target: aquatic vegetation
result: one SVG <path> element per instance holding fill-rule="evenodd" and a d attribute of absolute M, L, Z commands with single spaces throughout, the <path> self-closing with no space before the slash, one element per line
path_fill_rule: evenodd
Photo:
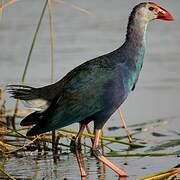
<path fill-rule="evenodd" d="M 24 157 L 33 153 L 43 155 L 52 153 L 53 147 L 55 150 L 53 155 L 56 162 L 59 157 L 70 154 L 70 142 L 73 142 L 73 137 L 77 134 L 76 130 L 68 128 L 57 130 L 56 137 L 52 139 L 52 133 L 48 133 L 44 135 L 33 138 L 26 137 L 25 134 L 27 130 L 26 128 L 18 128 L 19 121 L 32 111 L 25 111 L 19 108 L 17 103 L 15 109 L 7 109 L 5 99 L 1 98 L 1 104 L 0 117 L 1 115 L 0 124 L 0 155 L 5 159 L 9 159 L 17 156 Z M 131 145 L 128 141 L 127 136 L 116 136 L 104 134 L 103 138 L 104 155 L 110 157 L 115 158 L 120 157 L 135 158 L 152 157 L 150 156 L 166 158 L 167 156 L 174 157 L 179 156 L 179 138 L 176 132 L 177 138 L 172 137 L 172 133 L 161 131 L 161 127 L 167 127 L 168 124 L 174 121 L 178 121 L 179 117 L 166 117 L 161 119 L 149 121 L 143 119 L 143 123 L 129 125 L 131 134 L 133 138 L 133 142 Z M 46 8 L 51 6 L 48 1 L 44 1 L 44 7 L 40 11 L 40 17 L 34 35 L 22 77 L 22 82 L 25 82 L 28 67 L 31 57 L 41 25 Z M 54 48 L 53 22 L 51 11 L 49 8 L 51 18 L 50 28 L 51 57 L 51 79 L 53 82 L 54 66 L 53 54 Z M 179 173 L 179 168 L 174 169 L 166 172 L 159 173 L 144 179 L 151 178 L 158 179 L 168 178 Z M 82 145 L 83 150 L 90 153 L 90 139 L 94 136 L 88 132 L 83 134 L 84 139 Z M 13 174 L 9 173 L 5 167 L 0 166 L 0 170 L 3 177 L 7 177 L 10 179 L 16 179 Z M 59 3 L 59 2 L 66 3 L 76 9 L 80 10 L 80 11 L 89 15 L 94 15 L 90 12 L 66 1 L 53 0 Z M 10 0 L 8 4 L 1 6 L 1 16 L 3 13 L 9 5 L 13 5 L 16 1 Z M 121 127 L 117 125 L 114 129 L 112 127 L 111 130 L 112 134 L 115 130 L 122 131 Z M 3 97 L 3 89 L 0 93 Z M 176 147 L 173 149 L 170 147 Z"/>

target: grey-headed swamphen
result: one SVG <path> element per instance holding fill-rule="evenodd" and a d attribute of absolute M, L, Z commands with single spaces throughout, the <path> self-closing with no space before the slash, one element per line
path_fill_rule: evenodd
<path fill-rule="evenodd" d="M 79 122 L 81 124 L 80 129 L 75 141 L 78 142 L 82 135 L 84 128 L 90 121 L 94 121 L 94 131 L 95 137 L 93 142 L 92 149 L 94 156 L 108 166 L 120 176 L 127 176 L 127 173 L 119 167 L 115 165 L 101 154 L 98 148 L 102 128 L 106 122 L 110 117 L 125 100 L 130 92 L 134 89 L 140 72 L 142 67 L 145 52 L 146 36 L 146 31 L 148 23 L 153 20 L 158 19 L 171 21 L 173 18 L 169 12 L 153 2 L 144 2 L 135 6 L 129 18 L 126 37 L 124 44 L 112 52 L 88 61 L 75 68 L 66 75 L 59 81 L 48 86 L 37 88 L 21 85 L 9 85 L 7 88 L 14 98 L 27 101 L 33 104 L 38 108 L 43 108 L 43 111 L 36 111 L 23 119 L 20 125 L 35 125 L 27 132 L 27 136 L 33 136 L 67 126 L 73 123 Z M 82 177 L 88 175 L 81 160 L 78 160 Z"/>

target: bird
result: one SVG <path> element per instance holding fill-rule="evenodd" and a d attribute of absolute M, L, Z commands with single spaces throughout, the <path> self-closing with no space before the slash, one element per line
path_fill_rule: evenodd
<path fill-rule="evenodd" d="M 23 126 L 32 125 L 34 126 L 27 132 L 26 136 L 33 136 L 57 129 L 76 123 L 80 123 L 80 128 L 75 140 L 77 143 L 81 138 L 82 134 L 87 124 L 92 121 L 94 122 L 94 138 L 92 146 L 92 151 L 94 156 L 110 168 L 121 177 L 127 177 L 128 173 L 122 168 L 114 164 L 100 153 L 99 145 L 102 129 L 107 121 L 111 116 L 121 105 L 127 98 L 130 93 L 134 90 L 142 67 L 146 48 L 146 35 L 148 23 L 154 20 L 159 19 L 168 21 L 172 21 L 173 17 L 170 12 L 169 12 L 154 2 L 143 2 L 136 5 L 130 14 L 127 27 L 127 31 L 124 43 L 119 47 L 113 51 L 85 62 L 72 70 L 56 83 L 44 87 L 36 88 L 24 85 L 8 85 L 7 89 L 13 98 L 22 100 L 34 105 L 38 109 L 26 117 L 19 123 Z M 83 163 L 78 159 L 81 175 L 82 176 L 87 176 Z"/>

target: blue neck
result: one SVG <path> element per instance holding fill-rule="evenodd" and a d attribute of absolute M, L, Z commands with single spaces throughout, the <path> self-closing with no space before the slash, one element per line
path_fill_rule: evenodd
<path fill-rule="evenodd" d="M 124 73 L 125 81 L 125 88 L 126 86 L 128 92 L 130 92 L 135 84 L 139 76 L 140 71 L 143 64 L 144 55 L 145 53 L 146 35 L 147 23 L 142 21 L 144 20 L 143 19 L 139 19 L 135 17 L 132 18 L 130 15 L 129 23 L 128 23 L 126 39 L 124 44 L 123 45 L 120 49 L 119 54 L 121 53 L 125 62 L 124 63 L 124 68 L 127 70 L 122 73 Z"/>

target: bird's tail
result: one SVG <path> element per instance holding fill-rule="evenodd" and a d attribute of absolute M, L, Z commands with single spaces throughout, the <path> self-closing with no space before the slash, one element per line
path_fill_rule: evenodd
<path fill-rule="evenodd" d="M 29 86 L 21 85 L 8 85 L 6 88 L 7 92 L 9 92 L 13 98 L 21 100 L 23 100 L 23 104 L 27 107 L 34 110 L 39 111 L 44 111 L 49 106 L 49 102 L 43 97 L 43 93 L 40 90 L 40 88 L 34 88 Z"/>
<path fill-rule="evenodd" d="M 36 111 L 25 117 L 20 123 L 21 126 L 28 126 L 35 125 L 27 132 L 27 136 L 34 136 L 51 130 L 53 128 L 47 126 L 48 120 L 48 118 L 45 118 L 45 111 L 49 105 L 47 100 L 43 99 L 42 94 L 41 96 L 39 88 L 34 88 L 29 86 L 21 85 L 8 85 L 6 88 L 13 98 L 26 101 L 27 102 L 31 103 L 32 107 L 37 109 L 36 110 Z"/>
<path fill-rule="evenodd" d="M 35 111 L 37 112 L 34 112 L 24 118 L 20 123 L 21 126 L 27 126 L 36 125 L 34 126 L 28 131 L 26 135 L 29 136 L 33 136 L 38 135 L 42 133 L 46 132 L 46 130 L 43 130 L 43 128 L 45 123 L 43 121 L 43 113 L 39 112 Z"/>
<path fill-rule="evenodd" d="M 6 87 L 7 91 L 12 95 L 10 96 L 16 99 L 25 100 L 31 100 L 40 98 L 38 96 L 38 92 L 37 88 L 29 87 L 31 86 L 21 85 L 9 85 Z"/>
<path fill-rule="evenodd" d="M 40 122 L 41 117 L 41 113 L 36 111 L 32 113 L 24 118 L 20 123 L 21 126 L 30 126 L 38 123 L 39 120 Z"/>

